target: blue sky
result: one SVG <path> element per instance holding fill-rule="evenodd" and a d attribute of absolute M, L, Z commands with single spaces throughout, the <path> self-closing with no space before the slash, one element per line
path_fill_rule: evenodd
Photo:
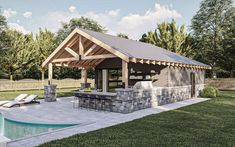
<path fill-rule="evenodd" d="M 144 32 L 155 28 L 156 24 L 165 21 L 170 21 L 172 18 L 176 20 L 177 24 L 184 24 L 189 27 L 191 19 L 199 8 L 200 2 L 202 0 L 117 0 L 48 0 L 0 0 L 0 7 L 2 7 L 2 12 L 7 18 L 10 27 L 21 31 L 25 33 L 31 32 L 36 33 L 40 27 L 47 28 L 55 33 L 61 26 L 61 22 L 68 22 L 71 18 L 85 16 L 94 19 L 107 28 L 109 34 L 125 33 L 134 39 L 139 39 Z"/>

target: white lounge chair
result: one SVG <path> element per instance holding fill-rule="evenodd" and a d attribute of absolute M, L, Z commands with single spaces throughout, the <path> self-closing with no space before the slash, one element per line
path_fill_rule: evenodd
<path fill-rule="evenodd" d="M 21 101 L 27 96 L 29 95 L 27 94 L 21 94 L 16 97 L 15 98 L 13 101 Z M 7 103 L 12 102 L 10 101 L 0 101 L 0 106 L 1 106 Z"/>
<path fill-rule="evenodd" d="M 19 101 L 12 101 L 3 105 L 3 107 L 5 107 L 9 108 L 15 106 L 20 106 L 25 104 L 36 103 L 40 104 L 40 102 L 38 101 L 36 101 L 37 95 L 29 95 L 29 96 L 24 99 L 25 100 Z"/>

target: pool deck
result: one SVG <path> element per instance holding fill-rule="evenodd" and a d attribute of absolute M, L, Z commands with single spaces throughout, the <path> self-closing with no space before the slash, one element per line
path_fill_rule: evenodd
<path fill-rule="evenodd" d="M 141 110 L 131 113 L 127 114 L 123 114 L 110 112 L 106 112 L 82 109 L 73 109 L 73 97 L 67 97 L 65 98 L 60 98 L 55 102 L 45 102 L 41 99 L 41 104 L 36 104 L 19 107 L 9 108 L 0 108 L 0 112 L 7 118 L 18 121 L 35 123 L 58 124 L 80 124 L 79 126 L 75 126 L 62 129 L 54 131 L 49 133 L 45 133 L 21 139 L 9 142 L 6 147 L 29 147 L 36 146 L 43 143 L 53 140 L 68 137 L 75 134 L 84 133 L 111 126 L 141 118 L 148 115 L 155 114 L 163 112 L 194 104 L 208 100 L 209 99 L 203 98 L 195 98 L 183 101 L 156 107 L 157 108 L 150 108 Z"/>

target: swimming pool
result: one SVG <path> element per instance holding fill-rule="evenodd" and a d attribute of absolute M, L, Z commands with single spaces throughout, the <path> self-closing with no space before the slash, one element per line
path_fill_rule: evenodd
<path fill-rule="evenodd" d="M 51 131 L 67 127 L 78 125 L 79 124 L 38 124 L 32 123 L 20 122 L 8 119 L 3 117 L 4 116 L 0 113 L 0 134 L 12 140 L 14 140 L 22 138 L 27 137 L 38 134 L 42 133 L 51 132 Z"/>

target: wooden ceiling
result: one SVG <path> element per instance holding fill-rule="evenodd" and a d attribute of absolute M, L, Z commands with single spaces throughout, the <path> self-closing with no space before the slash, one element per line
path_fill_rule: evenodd
<path fill-rule="evenodd" d="M 110 52 L 91 41 L 77 34 L 76 35 L 72 37 L 68 43 L 56 54 L 51 62 L 57 66 L 60 66 L 77 67 L 89 69 L 87 68 L 93 68 L 107 58 L 116 58 L 116 56 L 110 53 Z M 81 47 L 80 42 L 82 43 L 83 49 L 84 47 L 84 51 L 83 55 L 82 55 L 80 47 Z"/>

